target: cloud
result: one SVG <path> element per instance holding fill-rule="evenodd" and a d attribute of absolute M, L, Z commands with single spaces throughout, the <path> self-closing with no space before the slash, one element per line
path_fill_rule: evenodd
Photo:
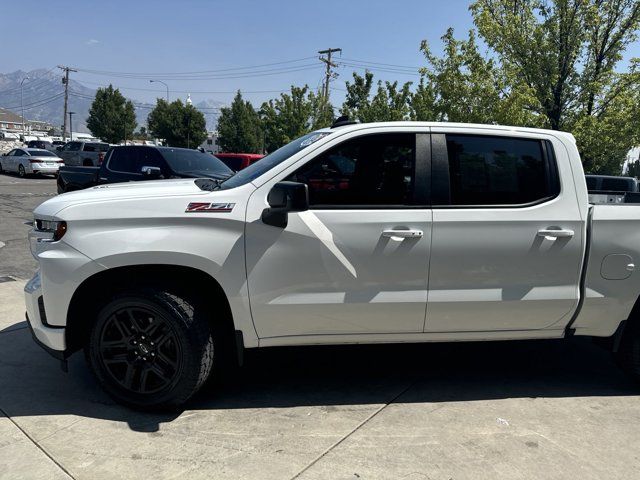
<path fill-rule="evenodd" d="M 98 40 L 94 39 L 90 39 L 85 42 L 86 45 L 92 46 L 101 43 Z"/>

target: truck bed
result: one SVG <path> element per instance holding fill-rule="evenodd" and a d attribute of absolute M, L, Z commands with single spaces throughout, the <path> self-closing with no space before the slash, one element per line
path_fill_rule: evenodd
<path fill-rule="evenodd" d="M 583 274 L 583 304 L 571 328 L 575 329 L 575 333 L 582 335 L 608 336 L 613 334 L 620 323 L 628 318 L 636 302 L 640 288 L 640 273 L 634 272 L 640 264 L 640 204 L 624 203 L 598 204 L 590 207 L 589 235 L 587 245 L 586 267 Z"/>
<path fill-rule="evenodd" d="M 82 189 L 97 185 L 100 167 L 63 166 L 59 170 L 57 184 L 57 189 L 58 193 L 68 192 Z"/>

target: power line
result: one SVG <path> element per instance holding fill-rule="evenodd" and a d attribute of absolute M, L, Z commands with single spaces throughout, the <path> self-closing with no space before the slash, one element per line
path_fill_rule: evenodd
<path fill-rule="evenodd" d="M 238 90 L 222 91 L 214 91 L 180 90 L 174 90 L 170 90 L 175 93 L 209 94 L 235 94 Z M 163 93 L 163 90 L 154 89 L 112 85 L 116 88 L 123 90 L 131 90 Z M 289 91 L 288 89 L 283 89 L 281 90 L 242 90 L 242 94 L 269 93 L 281 93 Z M 109 86 L 102 83 L 85 81 L 80 82 L 83 84 L 93 85 L 105 88 Z"/>
<path fill-rule="evenodd" d="M 381 66 L 396 67 L 407 69 L 417 70 L 423 67 L 409 66 L 396 64 L 392 64 L 368 61 L 345 58 L 341 60 L 343 60 L 348 62 L 364 64 L 381 65 Z"/>
<path fill-rule="evenodd" d="M 95 98 L 89 95 L 77 92 L 71 91 L 68 93 L 73 97 L 80 98 L 88 100 L 92 100 Z M 131 101 L 135 107 L 140 108 L 152 109 L 155 108 L 155 105 L 139 103 Z M 214 113 L 220 111 L 220 107 L 199 107 L 195 106 L 193 107 L 199 110 L 210 110 L 213 112 L 205 112 L 208 113 Z"/>
<path fill-rule="evenodd" d="M 346 62 L 340 62 L 339 67 L 348 67 L 353 68 L 357 70 L 365 70 L 377 72 L 390 73 L 402 75 L 417 76 L 422 75 L 416 70 L 413 71 L 387 68 L 375 67 L 364 65 L 354 64 Z"/>
<path fill-rule="evenodd" d="M 188 75 L 201 74 L 225 72 L 256 69 L 277 65 L 295 63 L 315 58 L 315 56 L 311 56 L 298 59 L 283 61 L 251 66 L 240 67 L 220 69 L 189 72 L 166 72 L 162 73 L 154 72 L 119 72 L 83 69 L 78 68 L 78 70 L 82 72 L 121 75 L 137 75 L 146 77 L 153 76 L 178 75 Z"/>
<path fill-rule="evenodd" d="M 59 93 L 52 96 L 40 99 L 24 105 L 24 107 L 29 107 L 38 106 L 38 104 L 43 103 L 49 103 L 50 100 L 54 100 L 62 97 L 64 93 L 65 92 L 59 92 Z M 12 106 L 5 106 L 1 108 L 3 108 L 9 110 L 19 108 L 22 106 L 19 104 Z"/>
<path fill-rule="evenodd" d="M 290 73 L 300 71 L 316 69 L 318 64 L 312 63 L 304 64 L 281 68 L 255 70 L 251 71 L 213 74 L 196 74 L 192 75 L 180 74 L 169 75 L 169 74 L 153 78 L 161 78 L 169 80 L 205 80 L 228 79 L 247 78 Z M 135 74 L 122 74 L 105 72 L 91 71 L 79 69 L 82 73 L 117 78 L 144 79 L 148 79 L 153 75 L 143 74 L 145 75 Z"/>

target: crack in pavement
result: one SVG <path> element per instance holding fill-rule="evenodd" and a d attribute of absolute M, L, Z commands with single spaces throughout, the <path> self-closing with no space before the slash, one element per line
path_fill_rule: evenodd
<path fill-rule="evenodd" d="M 0 413 L 4 415 L 14 426 L 28 438 L 31 442 L 71 479 L 75 480 L 75 477 L 61 464 L 50 454 L 25 430 L 11 417 L 0 407 Z"/>
<path fill-rule="evenodd" d="M 418 380 L 415 380 L 386 403 L 382 405 L 339 440 L 329 447 L 290 479 L 290 480 L 294 480 L 298 478 L 333 450 L 346 440 L 367 423 L 375 417 L 387 407 L 393 403 L 408 391 L 416 384 Z"/>

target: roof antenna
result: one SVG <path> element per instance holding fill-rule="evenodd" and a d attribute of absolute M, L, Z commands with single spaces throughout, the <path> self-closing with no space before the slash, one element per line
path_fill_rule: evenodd
<path fill-rule="evenodd" d="M 348 116 L 344 115 L 339 117 L 335 120 L 331 126 L 331 128 L 334 128 L 342 126 L 356 124 L 360 122 L 354 120 L 350 120 Z"/>

